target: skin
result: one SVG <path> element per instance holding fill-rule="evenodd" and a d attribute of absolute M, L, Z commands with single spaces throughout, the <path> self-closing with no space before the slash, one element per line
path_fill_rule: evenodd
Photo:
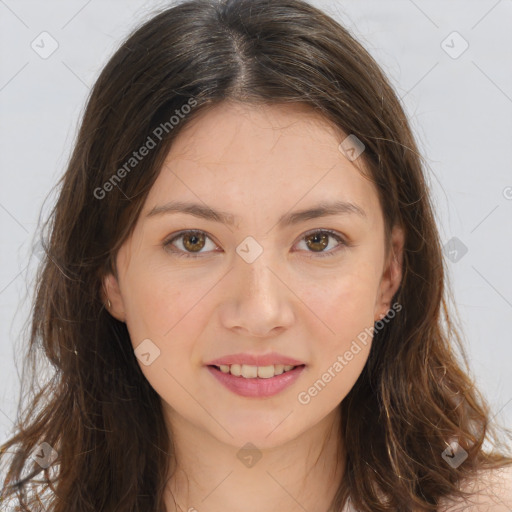
<path fill-rule="evenodd" d="M 111 303 L 110 314 L 127 324 L 134 349 L 147 338 L 160 350 L 160 355 L 147 366 L 139 362 L 142 371 L 161 398 L 169 431 L 176 449 L 176 472 L 170 476 L 166 496 L 167 510 L 239 511 L 242 505 L 245 512 L 327 510 L 343 473 L 343 448 L 339 441 L 339 405 L 359 377 L 369 354 L 371 339 L 357 354 L 307 405 L 297 399 L 349 349 L 353 340 L 387 313 L 402 276 L 403 231 L 395 226 L 390 240 L 392 252 L 385 254 L 384 221 L 375 186 L 361 175 L 362 157 L 352 162 L 337 148 L 346 135 L 317 114 L 300 106 L 255 106 L 226 102 L 195 119 L 179 134 L 149 195 L 131 237 L 122 245 L 117 256 L 117 275 L 105 275 L 104 288 Z M 217 382 L 204 365 L 209 360 L 239 352 L 260 354 L 275 351 L 306 363 L 306 369 L 293 385 L 271 398 L 247 398 L 236 395 Z M 282 228 L 276 224 L 281 215 L 332 200 L 350 201 L 360 206 L 367 216 L 340 214 L 308 220 Z M 146 216 L 154 208 L 172 200 L 189 201 L 233 214 L 233 226 L 180 213 Z M 186 229 L 201 230 L 209 238 L 188 246 L 202 248 L 198 258 L 179 257 L 163 244 L 173 234 Z M 264 249 L 261 255 L 249 264 L 235 250 L 249 235 Z M 343 246 L 332 236 L 323 252 L 306 235 L 326 229 L 333 230 L 349 244 Z M 236 454 L 248 441 L 256 446 L 262 457 L 253 467 L 245 467 Z M 175 251 L 187 254 L 183 236 L 173 241 Z M 180 508 L 175 509 L 172 492 Z"/>

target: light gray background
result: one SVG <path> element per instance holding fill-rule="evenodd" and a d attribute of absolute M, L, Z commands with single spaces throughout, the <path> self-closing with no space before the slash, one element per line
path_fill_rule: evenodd
<path fill-rule="evenodd" d="M 352 0 L 348 1 L 318 0 L 313 2 L 350 28 L 383 67 L 403 101 L 428 165 L 428 179 L 432 187 L 443 244 L 457 236 L 469 250 L 458 262 L 448 262 L 473 374 L 493 407 L 493 414 L 509 427 L 512 423 L 512 338 L 510 326 L 512 307 L 512 64 L 512 0 L 455 1 L 397 0 Z M 86 97 L 101 68 L 130 30 L 166 1 L 76 0 L 44 1 L 0 0 L 0 170 L 1 174 L 0 205 L 1 251 L 0 279 L 0 442 L 9 435 L 15 415 L 19 382 L 15 361 L 19 364 L 23 342 L 19 331 L 26 320 L 36 259 L 29 260 L 40 209 L 47 194 L 64 171 Z M 52 40 L 40 33 L 47 31 L 59 46 L 46 60 L 33 50 L 30 43 L 49 49 Z M 464 40 L 451 32 L 456 31 L 470 46 L 459 57 L 454 58 L 464 47 Z"/>

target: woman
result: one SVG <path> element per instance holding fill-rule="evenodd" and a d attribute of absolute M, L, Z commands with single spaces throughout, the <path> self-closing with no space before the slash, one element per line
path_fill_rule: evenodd
<path fill-rule="evenodd" d="M 368 53 L 335 21 L 301 0 L 191 0 L 163 11 L 134 32 L 111 58 L 94 86 L 53 214 L 33 311 L 30 356 L 34 359 L 40 348 L 56 370 L 52 381 L 34 397 L 16 435 L 4 444 L 2 462 L 9 469 L 3 492 L 35 510 L 41 501 L 49 511 L 299 511 L 510 510 L 511 459 L 506 451 L 484 451 L 483 442 L 493 438 L 489 410 L 453 352 L 458 338 L 446 305 L 442 251 L 418 151 L 402 108 L 386 78 Z"/>

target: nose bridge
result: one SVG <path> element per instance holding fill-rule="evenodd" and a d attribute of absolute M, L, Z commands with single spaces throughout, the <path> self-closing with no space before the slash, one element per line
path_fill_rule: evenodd
<path fill-rule="evenodd" d="M 269 301 L 275 300 L 280 292 L 278 284 L 279 282 L 271 269 L 276 266 L 275 258 L 272 257 L 270 249 L 265 249 L 255 260 L 249 263 L 240 257 L 235 264 L 235 272 L 237 280 L 240 282 L 241 287 L 238 291 L 240 295 L 259 300 L 265 295 Z"/>
<path fill-rule="evenodd" d="M 270 249 L 265 249 L 251 262 L 237 255 L 235 261 L 231 279 L 234 292 L 230 296 L 229 304 L 223 315 L 225 326 L 231 328 L 243 328 L 253 335 L 263 336 L 277 327 L 285 327 L 291 323 L 293 316 L 287 288 L 276 275 L 280 266 Z"/>

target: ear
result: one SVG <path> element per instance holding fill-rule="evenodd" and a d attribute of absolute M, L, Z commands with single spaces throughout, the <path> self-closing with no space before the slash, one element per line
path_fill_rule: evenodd
<path fill-rule="evenodd" d="M 374 321 L 382 319 L 387 313 L 390 308 L 392 298 L 397 291 L 400 285 L 403 273 L 403 251 L 405 238 L 403 229 L 399 226 L 395 226 L 392 231 L 391 238 L 390 249 L 384 269 L 379 288 L 375 305 L 374 317 Z"/>
<path fill-rule="evenodd" d="M 118 280 L 113 273 L 107 273 L 102 279 L 102 299 L 108 312 L 115 318 L 124 323 L 126 319 L 124 304 L 120 290 Z M 108 307 L 108 301 L 110 301 L 110 307 Z"/>

